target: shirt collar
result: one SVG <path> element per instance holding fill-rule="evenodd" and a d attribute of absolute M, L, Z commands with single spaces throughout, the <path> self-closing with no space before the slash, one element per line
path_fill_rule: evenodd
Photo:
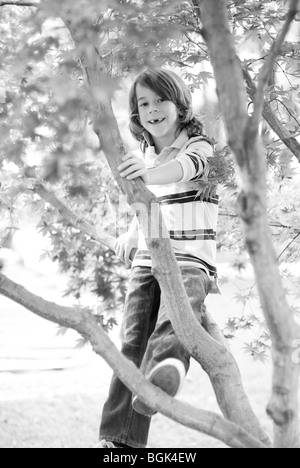
<path fill-rule="evenodd" d="M 188 134 L 186 129 L 182 129 L 182 130 L 178 136 L 175 140 L 168 148 L 174 148 L 179 150 L 187 143 L 189 139 Z M 153 147 L 153 142 L 151 142 L 151 138 L 149 134 L 145 131 L 143 135 L 146 141 L 147 141 L 148 147 Z"/>
<path fill-rule="evenodd" d="M 180 149 L 187 143 L 189 139 L 188 134 L 186 129 L 182 129 L 182 130 L 179 135 L 175 140 L 170 146 L 170 148 L 173 148 Z"/>

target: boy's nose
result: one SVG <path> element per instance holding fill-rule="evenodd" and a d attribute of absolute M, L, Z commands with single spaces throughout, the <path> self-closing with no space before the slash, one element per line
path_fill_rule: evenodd
<path fill-rule="evenodd" d="M 158 111 L 157 107 L 153 106 L 154 107 L 150 108 L 150 113 L 158 112 Z"/>

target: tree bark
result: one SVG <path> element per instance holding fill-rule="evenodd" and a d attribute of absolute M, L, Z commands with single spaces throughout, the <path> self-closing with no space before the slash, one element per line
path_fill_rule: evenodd
<path fill-rule="evenodd" d="M 145 403 L 159 411 L 166 416 L 185 426 L 214 437 L 233 448 L 267 448 L 242 428 L 226 420 L 217 414 L 195 408 L 189 405 L 175 400 L 167 395 L 162 391 L 148 382 L 134 364 L 125 358 L 116 347 L 88 309 L 72 308 L 58 305 L 45 300 L 33 294 L 21 286 L 15 283 L 0 273 L 0 293 L 43 318 L 75 330 L 87 339 L 91 344 L 94 351 L 106 361 L 130 390 L 141 398 Z"/>
<path fill-rule="evenodd" d="M 251 120 L 247 115 L 246 102 L 246 93 L 244 87 L 242 69 L 236 56 L 225 4 L 222 0 L 193 0 L 203 25 L 203 35 L 207 43 L 216 79 L 220 105 L 225 121 L 229 143 L 234 153 L 241 177 L 239 204 L 244 227 L 246 245 L 255 271 L 262 307 L 271 333 L 273 354 L 273 394 L 267 410 L 275 423 L 275 442 L 277 447 L 299 447 L 298 408 L 297 392 L 298 388 L 299 368 L 293 361 L 293 342 L 299 333 L 286 299 L 279 272 L 270 232 L 267 221 L 266 192 L 266 163 L 262 146 L 258 133 L 257 109 L 254 110 L 255 119 Z M 290 4 L 296 5 L 294 0 Z"/>

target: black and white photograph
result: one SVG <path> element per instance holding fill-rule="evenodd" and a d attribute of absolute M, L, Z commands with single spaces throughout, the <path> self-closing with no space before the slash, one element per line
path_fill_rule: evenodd
<path fill-rule="evenodd" d="M 300 448 L 300 0 L 0 0 L 0 448 L 93 448 L 95 460 L 109 464 L 200 463 L 200 448 Z"/>

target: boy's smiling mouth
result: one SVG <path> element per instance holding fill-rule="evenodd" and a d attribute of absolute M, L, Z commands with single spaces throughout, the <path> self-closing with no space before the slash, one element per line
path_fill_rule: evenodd
<path fill-rule="evenodd" d="M 162 123 L 165 119 L 166 118 L 163 118 L 159 119 L 154 119 L 149 121 L 149 123 L 153 125 Z"/>

